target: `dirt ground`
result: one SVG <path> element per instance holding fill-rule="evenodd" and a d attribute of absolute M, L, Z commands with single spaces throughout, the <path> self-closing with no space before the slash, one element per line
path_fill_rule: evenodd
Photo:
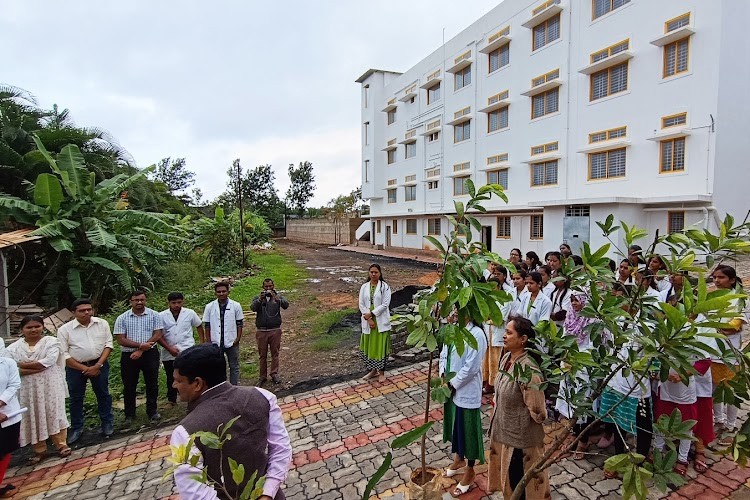
<path fill-rule="evenodd" d="M 365 371 L 358 359 L 359 331 L 353 326 L 351 336 L 340 343 L 336 348 L 326 351 L 316 351 L 311 347 L 316 338 L 309 335 L 311 322 L 310 311 L 312 303 L 319 313 L 357 307 L 360 286 L 367 280 L 368 267 L 372 263 L 380 263 L 385 279 L 395 292 L 408 285 L 429 286 L 436 282 L 437 276 L 433 265 L 406 260 L 361 254 L 328 248 L 324 246 L 299 243 L 286 240 L 277 240 L 277 248 L 307 270 L 309 278 L 304 282 L 299 283 L 292 295 L 298 298 L 290 301 L 290 307 L 283 313 L 281 363 L 280 371 L 283 379 L 282 387 L 269 384 L 263 386 L 280 395 L 299 392 L 356 376 Z M 250 325 L 247 338 L 254 338 L 254 327 Z"/>

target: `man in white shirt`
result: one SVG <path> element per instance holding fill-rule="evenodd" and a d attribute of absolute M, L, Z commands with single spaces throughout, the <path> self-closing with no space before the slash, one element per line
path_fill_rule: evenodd
<path fill-rule="evenodd" d="M 109 368 L 108 359 L 113 348 L 113 341 L 109 324 L 104 320 L 93 316 L 93 308 L 90 299 L 78 299 L 70 306 L 76 318 L 58 329 L 57 335 L 66 364 L 66 376 L 70 397 L 71 428 L 68 434 L 68 444 L 74 443 L 80 439 L 84 429 L 83 405 L 87 382 L 90 381 L 97 400 L 102 433 L 107 438 L 113 435 L 113 426 L 112 399 L 108 388 Z"/>
<path fill-rule="evenodd" d="M 203 317 L 205 332 L 205 340 L 222 347 L 222 351 L 226 356 L 229 367 L 229 379 L 231 385 L 239 385 L 239 344 L 241 339 L 244 317 L 241 305 L 237 302 L 228 298 L 229 292 L 229 284 L 225 282 L 219 282 L 214 285 L 216 300 L 209 303 L 205 306 Z"/>
<path fill-rule="evenodd" d="M 161 360 L 166 373 L 167 389 L 167 399 L 171 406 L 176 405 L 177 397 L 177 391 L 173 386 L 173 364 L 175 357 L 183 350 L 196 344 L 193 333 L 193 327 L 197 328 L 200 340 L 204 339 L 204 331 L 202 322 L 194 310 L 183 307 L 184 295 L 179 292 L 172 292 L 167 296 L 168 308 L 159 313 L 164 323 L 164 335 L 159 339 L 159 343 L 162 347 L 161 352 Z"/>

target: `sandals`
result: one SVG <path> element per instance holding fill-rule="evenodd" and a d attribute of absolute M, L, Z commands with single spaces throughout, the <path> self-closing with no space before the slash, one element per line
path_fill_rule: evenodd
<path fill-rule="evenodd" d="M 58 450 L 58 453 L 59 457 L 64 458 L 70 456 L 72 452 L 72 449 L 68 446 L 64 446 Z"/>
<path fill-rule="evenodd" d="M 705 457 L 703 453 L 696 453 L 694 464 L 694 468 L 697 473 L 704 473 L 708 470 L 708 466 L 705 461 Z"/>
<path fill-rule="evenodd" d="M 675 465 L 673 471 L 682 477 L 686 477 L 688 464 L 687 462 L 680 461 L 678 460 Z"/>
<path fill-rule="evenodd" d="M 453 498 L 454 497 L 458 497 L 466 493 L 472 488 L 474 484 L 473 482 L 467 485 L 463 485 L 459 482 L 460 483 L 457 483 L 452 493 Z"/>
<path fill-rule="evenodd" d="M 48 456 L 46 452 L 41 454 L 36 454 L 30 458 L 28 460 L 26 464 L 31 466 L 36 465 L 40 463 L 45 460 Z"/>
<path fill-rule="evenodd" d="M 449 467 L 446 468 L 443 474 L 443 477 L 445 477 L 449 478 L 459 474 L 463 474 L 464 472 L 465 466 L 463 466 L 457 469 L 452 469 Z"/>
<path fill-rule="evenodd" d="M 604 469 L 603 472 L 605 479 L 619 479 L 619 474 L 615 471 L 611 471 L 607 469 Z"/>
<path fill-rule="evenodd" d="M 583 460 L 585 457 L 585 453 L 588 449 L 589 444 L 582 441 L 579 441 L 575 450 L 572 456 L 573 460 Z"/>

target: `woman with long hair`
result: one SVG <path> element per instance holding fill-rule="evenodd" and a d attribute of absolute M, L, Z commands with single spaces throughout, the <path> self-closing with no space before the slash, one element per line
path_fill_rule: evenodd
<path fill-rule="evenodd" d="M 530 320 L 535 325 L 541 321 L 550 319 L 552 304 L 551 299 L 541 292 L 542 278 L 538 272 L 530 272 L 525 280 L 526 286 L 528 293 L 523 296 L 520 302 L 519 312 L 521 316 Z"/>
<path fill-rule="evenodd" d="M 553 282 L 552 284 L 554 288 L 552 292 L 549 296 L 552 304 L 550 319 L 554 321 L 558 327 L 562 327 L 572 307 L 571 303 L 572 297 L 570 289 L 570 278 L 559 274 L 558 277 L 563 278 Z"/>
<path fill-rule="evenodd" d="M 380 265 L 373 263 L 369 268 L 369 280 L 362 285 L 359 295 L 359 308 L 362 315 L 361 318 L 362 334 L 360 338 L 360 356 L 369 372 L 363 377 L 366 381 L 375 378 L 379 381 L 385 381 L 385 373 L 386 365 L 391 349 L 391 341 L 390 332 L 391 328 L 389 307 L 391 298 L 391 288 L 384 280 Z"/>
<path fill-rule="evenodd" d="M 29 462 L 31 466 L 37 464 L 47 457 L 47 438 L 51 439 L 60 457 L 67 457 L 72 453 L 66 442 L 68 423 L 65 407 L 65 399 L 68 394 L 64 368 L 66 363 L 57 338 L 44 334 L 43 318 L 37 314 L 23 317 L 20 326 L 23 337 L 7 347 L 7 351 L 16 362 L 21 375 L 20 406 L 28 408 L 28 414 L 21 420 L 20 435 L 20 446 L 32 445 L 34 455 Z"/>
<path fill-rule="evenodd" d="M 504 498 L 509 498 L 529 467 L 538 461 L 544 450 L 544 430 L 542 424 L 547 416 L 544 393 L 540 388 L 542 381 L 540 368 L 531 351 L 534 347 L 535 332 L 533 324 L 527 319 L 512 316 L 506 327 L 504 338 L 506 353 L 500 361 L 500 370 L 495 380 L 495 405 L 490 427 L 490 458 L 488 483 L 490 491 L 501 491 Z M 535 476 L 525 487 L 525 500 L 541 500 L 550 498 L 550 487 L 546 469 Z M 529 376 L 527 380 L 515 380 L 513 374 L 523 371 Z"/>
<path fill-rule="evenodd" d="M 717 432 L 724 435 L 722 440 L 723 444 L 731 443 L 731 436 L 736 429 L 738 407 L 730 403 L 714 402 L 714 422 L 717 428 Z M 745 303 L 741 300 L 734 300 L 732 306 L 737 315 L 729 322 L 730 328 L 719 331 L 726 336 L 726 340 L 718 340 L 730 348 L 741 349 L 741 335 L 743 324 L 747 323 L 747 319 L 744 315 Z M 741 280 L 738 276 L 734 267 L 727 265 L 719 265 L 714 270 L 712 274 L 714 285 L 719 289 L 734 290 L 740 293 L 744 293 Z M 726 362 L 715 355 L 712 359 L 711 370 L 714 390 L 721 385 L 727 385 L 735 376 L 738 365 L 734 363 L 726 364 Z"/>
<path fill-rule="evenodd" d="M 537 270 L 542 264 L 537 253 L 533 251 L 526 252 L 526 257 L 525 262 L 527 266 L 529 272 Z"/>
<path fill-rule="evenodd" d="M 542 278 L 542 292 L 550 298 L 555 289 L 555 284 L 551 281 L 552 277 L 552 270 L 549 265 L 545 264 L 538 267 L 537 272 L 539 272 Z"/>

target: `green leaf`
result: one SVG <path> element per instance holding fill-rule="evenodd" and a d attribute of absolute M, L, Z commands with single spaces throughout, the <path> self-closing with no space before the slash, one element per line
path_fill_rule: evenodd
<path fill-rule="evenodd" d="M 83 220 L 86 235 L 91 244 L 98 247 L 102 247 L 113 248 L 117 243 L 117 239 L 115 235 L 109 232 L 102 221 L 94 217 L 85 217 Z"/>
<path fill-rule="evenodd" d="M 71 293 L 74 297 L 79 298 L 83 296 L 82 289 L 80 271 L 76 268 L 70 267 L 67 272 L 68 287 Z"/>
<path fill-rule="evenodd" d="M 372 492 L 377 484 L 382 478 L 391 466 L 392 458 L 392 453 L 388 452 L 385 457 L 383 462 L 368 482 L 362 496 L 362 500 L 369 500 L 371 492 Z"/>
<path fill-rule="evenodd" d="M 202 445 L 212 449 L 220 449 L 220 444 L 219 438 L 216 434 L 209 432 L 203 431 L 194 433 L 196 437 Z"/>
<path fill-rule="evenodd" d="M 240 486 L 244 479 L 245 473 L 245 469 L 243 464 L 238 464 L 235 460 L 228 456 L 228 461 L 230 470 L 232 475 L 232 479 L 236 485 Z"/>
<path fill-rule="evenodd" d="M 83 256 L 80 260 L 91 262 L 106 269 L 114 271 L 124 271 L 121 267 L 112 261 L 108 259 L 100 257 L 90 256 Z"/>
<path fill-rule="evenodd" d="M 429 235 L 424 237 L 426 239 L 439 250 L 444 254 L 446 252 L 444 247 L 440 241 L 434 237 Z"/>
<path fill-rule="evenodd" d="M 395 438 L 391 444 L 391 448 L 396 449 L 404 448 L 419 439 L 428 432 L 434 423 L 434 421 L 430 421 Z"/>
<path fill-rule="evenodd" d="M 37 148 L 44 158 L 49 164 L 53 171 L 60 173 L 60 171 L 55 160 L 47 150 L 39 138 L 36 134 L 32 135 L 33 140 L 37 147 Z"/>
<path fill-rule="evenodd" d="M 220 437 L 224 437 L 237 420 L 241 418 L 241 415 L 238 415 L 226 423 L 221 429 L 220 433 Z"/>
<path fill-rule="evenodd" d="M 67 173 L 68 181 L 70 184 L 70 192 L 72 197 L 79 198 L 79 195 L 85 192 L 89 183 L 89 173 L 85 167 L 85 160 L 78 146 L 74 144 L 68 144 L 62 148 L 60 152 L 57 156 L 57 162 L 58 166 L 62 172 Z"/>
<path fill-rule="evenodd" d="M 34 202 L 38 205 L 44 206 L 50 208 L 51 213 L 58 213 L 61 203 L 64 199 L 62 188 L 57 177 L 51 174 L 43 173 L 37 176 L 34 188 Z"/>
<path fill-rule="evenodd" d="M 466 306 L 472 295 L 472 289 L 468 286 L 463 288 L 459 291 L 458 298 L 459 307 L 462 308 Z"/>

